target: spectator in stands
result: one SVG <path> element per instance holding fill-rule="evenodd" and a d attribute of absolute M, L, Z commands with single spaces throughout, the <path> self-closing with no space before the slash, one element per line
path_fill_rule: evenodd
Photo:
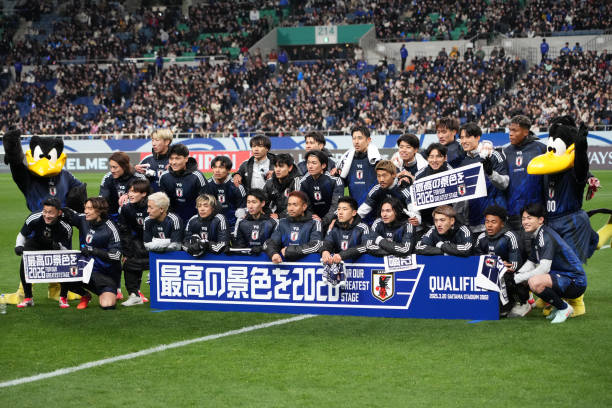
<path fill-rule="evenodd" d="M 233 181 L 236 186 L 243 185 L 247 192 L 254 188 L 262 189 L 269 178 L 272 177 L 274 170 L 275 155 L 269 152 L 271 148 L 271 141 L 267 136 L 259 135 L 254 137 L 250 140 L 250 144 L 253 156 L 240 165 L 238 172 L 233 175 Z"/>
<path fill-rule="evenodd" d="M 560 54 L 563 55 L 569 55 L 571 51 L 570 47 L 569 49 L 569 44 L 570 43 L 566 42 L 564 47 L 562 49 L 561 47 Z"/>
<path fill-rule="evenodd" d="M 190 218 L 185 227 L 185 238 L 183 242 L 183 249 L 193 256 L 201 256 L 207 253 L 219 254 L 225 250 L 230 244 L 230 230 L 223 214 L 219 211 L 220 207 L 218 202 L 212 194 L 203 194 L 197 197 L 196 202 L 197 214 Z"/>
<path fill-rule="evenodd" d="M 541 44 L 540 43 L 541 58 L 541 62 L 543 62 L 547 59 L 547 55 L 549 50 L 549 44 L 547 43 L 545 38 L 543 38 Z"/>
<path fill-rule="evenodd" d="M 470 229 L 456 221 L 456 212 L 450 205 L 442 205 L 433 210 L 434 225 L 423 235 L 416 245 L 416 253 L 423 255 L 450 255 L 466 257 L 471 255 L 472 249 L 472 237 Z"/>
<path fill-rule="evenodd" d="M 400 49 L 401 65 L 401 72 L 404 72 L 406 64 L 406 61 L 408 56 L 408 52 L 404 44 L 403 43 Z"/>

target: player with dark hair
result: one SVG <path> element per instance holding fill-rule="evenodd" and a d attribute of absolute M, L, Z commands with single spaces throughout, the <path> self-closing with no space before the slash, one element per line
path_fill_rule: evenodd
<path fill-rule="evenodd" d="M 351 260 L 353 261 L 366 252 L 365 245 L 370 232 L 368 227 L 365 223 L 361 222 L 361 218 L 357 213 L 357 203 L 354 198 L 345 196 L 338 199 L 337 216 L 337 220 L 331 229 L 327 232 L 321 249 L 322 261 L 325 264 L 338 264 L 346 260 Z"/>
<path fill-rule="evenodd" d="M 286 210 L 289 193 L 299 188 L 300 176 L 299 171 L 295 165 L 293 157 L 289 154 L 285 153 L 281 153 L 276 156 L 276 161 L 274 165 L 274 171 L 272 177 L 266 181 L 263 191 L 267 198 L 267 209 L 271 212 L 271 217 L 276 219 L 283 218 L 287 216 Z"/>
<path fill-rule="evenodd" d="M 399 150 L 392 156 L 391 161 L 399 168 L 398 178 L 401 182 L 405 182 L 407 184 L 411 184 L 417 172 L 427 166 L 427 160 L 419 153 L 420 143 L 419 139 L 415 134 L 409 133 L 405 133 L 398 138 L 396 143 Z"/>
<path fill-rule="evenodd" d="M 380 218 L 377 218 L 372 225 L 370 236 L 367 245 L 367 253 L 379 257 L 390 255 L 404 257 L 412 253 L 414 249 L 415 235 L 414 227 L 409 223 L 401 201 L 394 197 L 386 197 L 382 202 L 379 214 Z"/>
<path fill-rule="evenodd" d="M 554 311 L 548 316 L 552 323 L 563 323 L 573 312 L 573 307 L 561 298 L 575 299 L 583 295 L 587 287 L 587 279 L 581 261 L 567 243 L 551 228 L 544 224 L 545 209 L 541 203 L 528 204 L 521 212 L 523 227 L 526 233 L 532 236 L 532 249 L 528 259 L 515 275 L 514 280 L 518 285 L 525 281 L 533 293 L 554 307 Z"/>
<path fill-rule="evenodd" d="M 435 208 L 433 215 L 434 225 L 424 234 L 416 245 L 416 253 L 423 255 L 449 255 L 465 257 L 470 256 L 472 251 L 472 237 L 471 232 L 467 226 L 463 225 L 456 221 L 456 212 L 450 205 L 443 205 Z"/>
<path fill-rule="evenodd" d="M 24 223 L 17 237 L 15 245 L 15 254 L 22 257 L 24 251 L 51 250 L 70 249 L 72 242 L 72 227 L 62 220 L 62 206 L 59 199 L 50 197 L 44 200 L 42 211 L 30 214 Z M 23 301 L 17 304 L 17 308 L 22 308 L 34 306 L 32 284 L 26 282 L 23 261 L 20 264 L 20 275 L 21 281 L 24 291 L 24 297 Z M 68 307 L 67 298 L 60 298 L 60 307 Z"/>
<path fill-rule="evenodd" d="M 143 242 L 146 249 L 153 252 L 167 252 L 180 250 L 184 232 L 181 218 L 177 215 L 169 211 L 170 200 L 166 194 L 162 192 L 158 192 L 148 196 L 147 208 L 148 216 L 144 222 Z"/>
<path fill-rule="evenodd" d="M 305 193 L 298 191 L 294 191 L 289 194 L 287 209 L 288 217 L 280 220 L 277 228 L 269 239 L 264 243 L 264 250 L 271 259 L 273 263 L 281 263 L 283 260 L 290 261 L 296 260 L 309 254 L 318 253 L 322 245 L 321 221 L 313 219 L 311 214 L 307 212 L 308 206 L 308 198 Z"/>
<path fill-rule="evenodd" d="M 113 222 L 108 219 L 109 205 L 103 197 L 91 197 L 85 202 L 84 214 L 79 214 L 67 208 L 63 209 L 69 223 L 79 229 L 79 241 L 82 255 L 87 259 L 94 258 L 93 269 L 89 283 L 77 282 L 70 282 L 62 283 L 61 298 L 66 298 L 68 290 L 81 296 L 80 302 L 76 309 L 85 309 L 92 298 L 88 291 L 92 291 L 99 296 L 100 307 L 106 310 L 115 308 L 117 297 L 117 290 L 120 286 L 121 272 L 121 245 L 119 231 Z"/>
<path fill-rule="evenodd" d="M 144 175 L 137 173 L 131 165 L 129 157 L 126 153 L 120 151 L 112 153 L 108 160 L 110 172 L 106 173 L 101 182 L 99 196 L 104 197 L 109 205 L 109 213 L 112 220 L 116 222 L 118 214 L 119 207 L 127 201 L 127 194 L 128 188 L 132 181 L 138 179 L 145 179 Z"/>
<path fill-rule="evenodd" d="M 328 157 L 328 166 L 327 171 L 330 172 L 337 167 L 333 159 L 332 161 L 332 155 L 330 151 L 325 148 L 326 142 L 325 137 L 321 133 L 312 131 L 306 134 L 304 138 L 305 140 L 304 147 L 306 152 L 313 150 L 319 150 L 325 153 Z M 306 175 L 308 172 L 306 162 L 306 158 L 304 160 L 298 163 L 297 166 L 298 170 L 302 175 Z"/>
<path fill-rule="evenodd" d="M 189 150 L 184 144 L 173 144 L 169 150 L 169 169 L 161 175 L 159 183 L 160 187 L 160 191 L 165 193 L 170 200 L 170 211 L 174 213 L 180 217 L 183 223 L 186 223 L 196 212 L 194 204 L 197 197 L 201 194 L 205 193 L 207 183 L 205 177 L 198 170 L 197 162 L 193 157 L 189 157 Z"/>
<path fill-rule="evenodd" d="M 250 145 L 253 155 L 247 160 L 240 165 L 238 172 L 233 175 L 233 181 L 236 186 L 242 184 L 247 192 L 252 188 L 263 188 L 266 182 L 272 175 L 274 169 L 275 155 L 269 152 L 271 148 L 271 142 L 269 137 L 262 135 L 254 136 L 250 141 Z"/>
<path fill-rule="evenodd" d="M 151 135 L 152 154 L 143 158 L 139 164 L 134 166 L 136 171 L 145 175 L 150 182 L 152 190 L 156 192 L 159 190 L 159 179 L 163 173 L 167 170 L 169 161 L 169 148 L 173 138 L 173 134 L 171 130 L 166 128 L 161 129 L 156 129 Z"/>
<path fill-rule="evenodd" d="M 122 244 L 122 252 L 125 258 L 123 266 L 125 284 L 129 298 L 121 304 L 124 306 L 131 306 L 141 304 L 149 300 L 140 292 L 141 280 L 143 271 L 149 269 L 149 255 L 144 246 L 143 238 L 144 228 L 144 221 L 147 216 L 147 209 L 148 207 L 147 198 L 151 193 L 151 186 L 149 181 L 137 179 L 132 182 L 128 190 L 128 202 L 119 208 L 118 227 Z"/>
<path fill-rule="evenodd" d="M 232 162 L 230 158 L 226 156 L 217 156 L 211 162 L 211 167 L 213 171 L 213 176 L 208 181 L 205 191 L 209 194 L 215 197 L 221 209 L 220 212 L 225 218 L 227 222 L 229 231 L 233 230 L 237 218 L 243 218 L 245 214 L 246 189 L 241 185 L 235 186 L 231 179 L 230 173 L 232 166 Z"/>
<path fill-rule="evenodd" d="M 427 166 L 417 172 L 415 176 L 415 181 L 425 177 L 446 171 L 453 168 L 447 163 L 447 147 L 439 143 L 432 143 L 427 148 L 424 153 L 428 163 Z M 430 228 L 433 224 L 432 208 L 428 208 L 420 210 L 421 220 L 421 224 L 425 229 Z"/>
<path fill-rule="evenodd" d="M 453 167 L 458 167 L 463 159 L 464 155 L 464 152 L 461 145 L 456 141 L 459 130 L 459 121 L 450 117 L 441 117 L 436 123 L 436 131 L 439 143 L 446 147 L 447 151 L 447 162 Z"/>
<path fill-rule="evenodd" d="M 299 184 L 299 190 L 306 194 L 310 202 L 310 208 L 313 214 L 313 218 L 320 220 L 323 228 L 327 228 L 334 217 L 338 202 L 338 199 L 344 195 L 344 186 L 339 178 L 331 176 L 326 172 L 327 166 L 327 155 L 321 151 L 317 150 L 311 150 L 306 155 L 308 174 L 301 178 Z"/>
<path fill-rule="evenodd" d="M 267 203 L 267 199 L 265 193 L 259 189 L 252 189 L 247 196 L 246 204 L 247 208 L 247 215 L 244 219 L 239 219 L 235 226 L 233 247 L 238 248 L 250 248 L 250 253 L 256 255 L 262 252 L 264 242 L 271 237 L 279 222 L 264 212 L 264 209 Z"/>
<path fill-rule="evenodd" d="M 225 217 L 220 213 L 218 204 L 214 196 L 209 194 L 204 194 L 197 197 L 196 204 L 198 214 L 194 215 L 188 222 L 185 229 L 185 239 L 183 243 L 183 250 L 194 256 L 201 256 L 208 253 L 218 254 L 222 252 L 229 246 L 230 240 L 230 235 L 227 223 Z"/>

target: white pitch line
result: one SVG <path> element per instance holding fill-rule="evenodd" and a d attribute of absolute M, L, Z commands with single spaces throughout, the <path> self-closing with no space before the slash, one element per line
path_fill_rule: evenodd
<path fill-rule="evenodd" d="M 245 333 L 261 329 L 287 324 L 316 316 L 317 315 L 302 315 L 246 327 L 221 333 L 209 335 L 202 337 L 177 342 L 169 344 L 165 344 L 131 353 L 86 363 L 77 366 L 59 369 L 54 371 L 16 379 L 0 383 L 0 388 L 10 387 L 68 374 L 83 370 L 117 362 L 119 361 L 132 359 L 167 350 L 182 347 L 196 343 L 210 341 L 226 337 Z"/>

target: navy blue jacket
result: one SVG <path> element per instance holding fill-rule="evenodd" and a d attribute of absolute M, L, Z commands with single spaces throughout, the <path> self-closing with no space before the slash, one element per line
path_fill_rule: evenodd
<path fill-rule="evenodd" d="M 555 218 L 582 210 L 584 189 L 586 185 L 586 180 L 577 180 L 575 168 L 572 168 L 560 173 L 543 176 L 543 183 L 544 193 L 546 200 L 547 218 Z"/>
<path fill-rule="evenodd" d="M 284 259 L 289 261 L 298 259 L 309 254 L 318 253 L 322 246 L 322 237 L 321 222 L 317 220 L 312 220 L 312 214 L 308 212 L 304 216 L 295 218 L 291 217 L 281 219 L 278 226 L 270 238 L 264 244 L 264 250 L 271 259 L 274 254 L 281 254 L 281 249 L 286 248 Z"/>
<path fill-rule="evenodd" d="M 224 182 L 219 184 L 212 178 L 208 179 L 205 191 L 209 194 L 213 195 L 217 200 L 221 208 L 221 212 L 224 216 L 227 222 L 229 231 L 232 230 L 236 222 L 236 216 L 235 214 L 237 209 L 244 209 L 246 206 L 246 189 L 241 184 L 237 187 L 233 184 L 231 176 L 228 176 Z"/>
<path fill-rule="evenodd" d="M 162 155 L 156 153 L 152 151 L 152 154 L 143 158 L 139 164 L 148 164 L 149 166 L 148 170 L 152 170 L 155 174 L 146 176 L 150 183 L 152 188 L 155 192 L 159 191 L 159 187 L 158 183 L 161 176 L 166 170 L 168 166 L 169 161 L 169 157 L 168 153 Z"/>
<path fill-rule="evenodd" d="M 345 186 L 348 186 L 349 195 L 356 199 L 360 206 L 365 200 L 369 191 L 374 185 L 378 183 L 375 168 L 375 164 L 371 164 L 366 153 L 360 152 L 356 152 L 352 161 L 350 169 L 347 178 L 343 181 Z"/>
<path fill-rule="evenodd" d="M 552 260 L 551 272 L 556 272 L 575 280 L 578 285 L 587 286 L 587 280 L 581 261 L 571 248 L 558 234 L 555 230 L 543 224 L 537 232 L 531 244 L 531 252 L 528 259 L 535 264 L 539 264 L 542 259 Z"/>
<path fill-rule="evenodd" d="M 117 179 L 113 178 L 112 173 L 106 173 L 101 182 L 99 196 L 103 197 L 107 200 L 109 207 L 109 214 L 114 215 L 118 213 L 119 209 L 119 205 L 118 201 L 120 197 L 128 192 L 129 186 L 133 180 L 140 179 L 145 179 L 145 175 L 138 173 L 125 173 Z"/>
<path fill-rule="evenodd" d="M 191 217 L 197 213 L 195 202 L 197 197 L 201 194 L 206 193 L 206 179 L 197 169 L 197 163 L 195 159 L 191 157 L 188 160 L 186 170 L 175 172 L 170 168 L 161 175 L 159 184 L 160 190 L 166 193 L 170 199 L 170 209 L 181 218 L 182 222 L 186 223 Z"/>
<path fill-rule="evenodd" d="M 299 189 L 308 195 L 310 211 L 319 216 L 323 226 L 329 225 L 335 214 L 337 207 L 339 198 L 344 195 L 344 187 L 340 178 L 334 177 L 324 173 L 316 179 L 309 174 L 304 176 L 300 180 Z"/>
<path fill-rule="evenodd" d="M 410 189 L 408 185 L 400 184 L 396 178 L 389 188 L 384 189 L 378 184 L 371 188 L 364 203 L 359 207 L 358 214 L 365 219 L 373 210 L 377 217 L 380 213 L 380 208 L 383 200 L 388 197 L 394 197 L 400 200 L 406 210 L 411 202 Z"/>
<path fill-rule="evenodd" d="M 46 224 L 41 212 L 31 213 L 25 221 L 17 238 L 16 247 L 20 246 L 24 246 L 26 240 L 32 240 L 38 243 L 41 248 L 55 249 L 63 249 L 58 246 L 60 245 L 65 249 L 70 249 L 72 245 L 72 228 L 68 223 L 61 219 L 50 225 Z"/>
<path fill-rule="evenodd" d="M 63 169 L 58 175 L 51 177 L 39 177 L 31 174 L 29 170 L 25 169 L 28 173 L 30 177 L 24 177 L 22 181 L 16 183 L 26 198 L 26 205 L 31 212 L 42 211 L 43 207 L 43 203 L 47 198 L 52 197 L 59 199 L 63 207 L 67 205 L 66 199 L 69 193 L 72 188 L 82 186 L 82 182 L 75 178 L 72 174 Z"/>
<path fill-rule="evenodd" d="M 120 235 L 122 243 L 122 251 L 125 256 L 130 257 L 137 257 L 142 258 L 148 256 L 143 245 L 144 221 L 147 217 L 147 199 L 145 198 L 137 203 L 132 203 L 128 202 L 119 208 L 118 225 Z"/>
<path fill-rule="evenodd" d="M 233 246 L 237 248 L 244 248 L 263 247 L 265 241 L 271 237 L 279 222 L 275 219 L 271 218 L 266 214 L 262 214 L 258 219 L 254 219 L 249 213 L 245 218 L 238 220 L 235 227 L 234 236 L 235 237 Z"/>
<path fill-rule="evenodd" d="M 326 250 L 332 254 L 339 254 L 342 260 L 355 260 L 367 251 L 365 245 L 370 232 L 368 226 L 362 222 L 360 216 L 356 215 L 352 223 L 341 223 L 336 220 L 332 229 L 328 231 L 323 242 L 321 253 Z"/>
<path fill-rule="evenodd" d="M 503 261 L 511 263 L 513 271 L 517 272 L 522 265 L 521 249 L 519 245 L 519 240 L 515 233 L 503 227 L 502 230 L 497 234 L 493 236 L 489 236 L 486 232 L 482 232 L 478 237 L 476 242 L 474 251 L 476 255 L 498 255 Z"/>
<path fill-rule="evenodd" d="M 423 235 L 421 239 L 416 245 L 416 253 L 423 255 L 450 255 L 466 257 L 471 255 L 472 249 L 472 237 L 471 232 L 468 227 L 460 224 L 457 221 L 454 226 L 444 235 L 440 235 L 434 225 Z"/>
<path fill-rule="evenodd" d="M 450 143 L 444 146 L 447 148 L 447 161 L 451 167 L 451 168 L 455 168 L 459 166 L 465 156 L 465 153 L 460 143 L 455 140 Z"/>
<path fill-rule="evenodd" d="M 410 254 L 414 251 L 414 243 L 415 239 L 414 228 L 410 223 L 403 221 L 396 221 L 386 224 L 379 217 L 372 225 L 371 231 L 367 245 L 367 252 L 372 255 L 377 256 L 381 256 L 392 255 L 400 257 L 404 257 Z"/>
<path fill-rule="evenodd" d="M 170 245 L 163 248 L 153 248 L 150 250 L 162 252 L 174 250 L 180 250 L 184 233 L 182 220 L 176 214 L 169 212 L 162 222 L 148 217 L 144 220 L 143 242 L 150 247 L 154 238 L 159 239 L 170 239 Z"/>
<path fill-rule="evenodd" d="M 185 231 L 185 239 L 189 239 L 189 237 L 196 236 L 200 239 L 206 241 L 208 244 L 206 250 L 217 254 L 223 252 L 228 245 L 229 247 L 230 237 L 227 223 L 225 217 L 221 214 L 212 214 L 206 218 L 202 218 L 198 215 L 191 217 L 186 226 Z"/>

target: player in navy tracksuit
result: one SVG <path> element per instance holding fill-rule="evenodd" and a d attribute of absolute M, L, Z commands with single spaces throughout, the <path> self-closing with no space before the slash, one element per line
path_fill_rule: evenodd
<path fill-rule="evenodd" d="M 326 154 L 318 150 L 312 150 L 306 154 L 306 159 L 309 173 L 300 179 L 299 190 L 306 194 L 310 202 L 310 209 L 315 216 L 321 221 L 323 228 L 329 226 L 335 214 L 339 198 L 343 196 L 344 186 L 339 178 L 331 176 L 325 172 L 327 167 L 327 158 Z"/>
<path fill-rule="evenodd" d="M 456 119 L 448 117 L 443 117 L 438 120 L 436 124 L 436 131 L 439 143 L 446 147 L 447 153 L 447 161 L 453 169 L 459 166 L 465 154 L 461 146 L 457 141 L 456 138 L 459 131 L 459 123 Z"/>
<path fill-rule="evenodd" d="M 192 217 L 188 222 L 185 229 L 185 238 L 183 242 L 183 249 L 193 256 L 200 256 L 209 252 L 214 254 L 218 254 L 222 252 L 229 246 L 230 240 L 230 232 L 225 217 L 219 211 L 219 206 L 214 196 L 209 194 L 199 195 L 196 201 L 196 205 L 198 213 Z"/>
<path fill-rule="evenodd" d="M 265 241 L 271 237 L 278 224 L 278 220 L 272 218 L 263 211 L 267 203 L 265 193 L 259 189 L 252 189 L 247 196 L 246 207 L 247 205 L 247 216 L 237 221 L 234 232 L 233 248 L 249 248 L 251 254 L 258 255 L 262 251 Z"/>
<path fill-rule="evenodd" d="M 543 177 L 538 175 L 531 175 L 527 173 L 527 166 L 532 159 L 546 151 L 546 146 L 538 141 L 537 137 L 530 131 L 531 122 L 527 117 L 520 115 L 512 118 L 509 127 L 510 144 L 504 148 L 503 152 L 506 159 L 508 179 L 508 185 L 506 189 L 506 197 L 508 213 L 508 224 L 512 230 L 518 231 L 521 229 L 520 210 L 530 203 L 544 203 L 544 198 L 542 193 Z"/>
<path fill-rule="evenodd" d="M 505 266 L 510 273 L 504 275 L 508 296 L 513 300 L 503 307 L 502 313 L 506 314 L 515 304 L 519 305 L 525 305 L 519 315 L 523 315 L 531 309 L 527 303 L 529 299 L 529 292 L 523 287 L 514 284 L 514 274 L 522 265 L 522 258 L 518 235 L 507 228 L 505 224 L 507 220 L 507 212 L 504 208 L 497 205 L 493 205 L 486 208 L 484 212 L 485 218 L 485 231 L 478 235 L 474 249 L 475 255 L 495 255 L 501 258 Z"/>
<path fill-rule="evenodd" d="M 109 205 L 109 213 L 112 220 L 116 222 L 118 214 L 119 207 L 127 201 L 127 194 L 130 184 L 137 179 L 145 179 L 145 176 L 135 171 L 130 164 L 129 156 L 123 152 L 114 152 L 109 159 L 109 167 L 110 171 L 106 173 L 101 182 L 99 196 L 104 197 Z"/>
<path fill-rule="evenodd" d="M 182 222 L 186 223 L 192 216 L 196 214 L 195 200 L 201 194 L 205 194 L 205 188 L 207 183 L 205 178 L 197 169 L 197 163 L 194 158 L 190 157 L 188 148 L 182 144 L 175 144 L 170 147 L 169 152 L 169 168 L 160 178 L 160 191 L 166 193 L 170 200 L 170 210 L 181 218 Z"/>
<path fill-rule="evenodd" d="M 456 212 L 451 206 L 443 205 L 438 207 L 433 211 L 434 225 L 424 234 L 416 245 L 416 253 L 423 255 L 449 255 L 466 257 L 471 255 L 472 249 L 472 237 L 471 232 L 468 227 L 456 222 Z"/>
<path fill-rule="evenodd" d="M 357 213 L 357 203 L 355 199 L 351 197 L 341 197 L 338 202 L 337 219 L 331 229 L 326 234 L 321 250 L 322 262 L 326 264 L 339 263 L 346 260 L 354 261 L 366 252 L 366 244 L 369 233 L 369 229 L 367 225 L 361 221 L 361 217 Z"/>
<path fill-rule="evenodd" d="M 325 148 L 326 141 L 324 136 L 318 132 L 310 132 L 306 134 L 304 147 L 307 152 L 314 150 L 319 150 L 327 154 L 328 158 L 328 167 L 326 171 L 330 172 L 337 167 L 332 157 L 331 152 Z M 308 173 L 306 159 L 297 164 L 297 168 L 301 175 L 305 175 Z"/>
<path fill-rule="evenodd" d="M 149 255 L 144 246 L 143 238 L 144 228 L 144 221 L 148 215 L 147 211 L 148 205 L 147 198 L 151 191 L 150 181 L 145 180 L 134 180 L 128 190 L 128 202 L 119 208 L 118 225 L 119 231 L 122 243 L 122 252 L 125 258 L 123 266 L 125 284 L 129 298 L 121 304 L 125 306 L 131 306 L 144 303 L 148 301 L 140 291 L 141 279 L 143 271 L 149 269 Z"/>
<path fill-rule="evenodd" d="M 15 252 L 19 257 L 26 251 L 49 250 L 70 249 L 72 238 L 72 227 L 62 220 L 61 202 L 55 198 L 47 198 L 43 203 L 43 207 L 42 211 L 33 213 L 26 219 L 16 240 L 15 248 Z M 16 306 L 20 308 L 34 306 L 32 288 L 32 284 L 26 282 L 23 261 L 20 264 L 20 276 L 24 291 L 24 300 Z"/>
<path fill-rule="evenodd" d="M 398 138 L 396 142 L 399 151 L 393 155 L 391 160 L 399 169 L 398 178 L 402 184 L 410 185 L 414 179 L 414 177 L 419 170 L 425 167 L 427 163 L 423 156 L 419 153 L 420 143 L 419 139 L 415 134 L 409 133 L 405 133 Z"/>
<path fill-rule="evenodd" d="M 84 214 L 79 214 L 65 207 L 63 210 L 69 223 L 79 229 L 79 242 L 81 250 L 81 255 L 87 259 L 94 258 L 93 269 L 89 283 L 77 282 L 62 283 L 61 297 L 65 298 L 68 290 L 82 296 L 77 309 L 85 309 L 92 298 L 88 291 L 92 291 L 99 296 L 100 307 L 104 309 L 114 309 L 117 297 L 117 290 L 120 285 L 121 271 L 121 245 L 119 232 L 116 226 L 108 217 L 108 204 L 103 197 L 90 197 L 85 204 Z"/>
<path fill-rule="evenodd" d="M 418 171 L 415 177 L 416 180 L 452 169 L 452 168 L 447 161 L 447 150 L 445 146 L 439 143 L 431 143 L 425 151 L 425 156 L 429 165 Z M 429 208 L 420 210 L 421 224 L 425 231 L 433 225 L 432 208 Z"/>
<path fill-rule="evenodd" d="M 205 190 L 207 193 L 215 197 L 221 209 L 220 213 L 224 216 L 227 222 L 229 230 L 232 231 L 237 219 L 245 217 L 245 211 L 246 189 L 241 185 L 235 186 L 229 173 L 232 167 L 232 163 L 230 158 L 226 156 L 217 156 L 211 162 L 211 167 L 213 171 L 213 177 L 208 180 Z"/>
<path fill-rule="evenodd" d="M 544 224 L 545 209 L 540 203 L 527 205 L 522 213 L 522 222 L 525 232 L 533 236 L 532 245 L 532 250 L 528 259 L 515 276 L 515 281 L 518 285 L 523 282 L 527 282 L 531 291 L 538 295 L 542 299 L 550 304 L 556 309 L 549 316 L 553 323 L 563 323 L 573 312 L 573 307 L 561 298 L 575 299 L 584 294 L 587 286 L 587 279 L 581 261 L 567 243 L 551 228 Z"/>
<path fill-rule="evenodd" d="M 147 208 L 148 216 L 144 222 L 143 240 L 145 248 L 149 251 L 158 252 L 180 251 L 184 233 L 182 220 L 179 216 L 169 211 L 170 200 L 166 194 L 162 192 L 158 192 L 148 196 Z"/>
<path fill-rule="evenodd" d="M 404 211 L 401 201 L 393 197 L 388 197 L 383 200 L 379 214 L 381 218 L 377 218 L 372 225 L 370 234 L 367 244 L 367 252 L 372 255 L 381 257 L 388 255 L 392 255 L 400 257 L 404 257 L 414 252 L 414 245 L 416 237 L 413 225 L 407 220 L 407 216 Z"/>
<path fill-rule="evenodd" d="M 465 155 L 459 166 L 465 166 L 477 163 L 482 163 L 486 175 L 485 179 L 487 194 L 486 196 L 473 199 L 459 203 L 458 207 L 462 209 L 455 208 L 458 212 L 462 213 L 463 217 L 474 234 L 484 231 L 484 210 L 491 205 L 496 205 L 506 208 L 506 203 L 505 194 L 503 190 L 506 186 L 503 182 L 506 178 L 501 176 L 507 176 L 507 169 L 502 156 L 499 152 L 493 150 L 486 160 L 480 157 L 479 145 L 482 133 L 480 127 L 474 123 L 470 122 L 462 126 L 460 130 L 460 141 Z"/>
<path fill-rule="evenodd" d="M 281 153 L 276 156 L 276 160 L 274 164 L 274 171 L 272 177 L 266 181 L 263 190 L 266 196 L 267 208 L 273 218 L 279 219 L 287 216 L 286 212 L 288 195 L 293 191 L 299 188 L 299 182 L 301 178 L 298 170 L 294 163 L 293 157 L 289 154 L 285 153 Z"/>
<path fill-rule="evenodd" d="M 167 170 L 169 161 L 169 157 L 168 150 L 173 138 L 172 130 L 168 129 L 157 129 L 151 134 L 152 154 L 143 158 L 139 164 L 134 166 L 136 171 L 146 176 L 150 183 L 153 191 L 155 192 L 159 190 L 159 186 L 158 184 L 161 174 Z"/>
<path fill-rule="evenodd" d="M 318 253 L 322 245 L 321 221 L 313 219 L 311 214 L 306 212 L 308 207 L 308 199 L 304 192 L 299 191 L 295 191 L 289 194 L 287 210 L 288 217 L 280 220 L 277 228 L 269 239 L 264 243 L 264 250 L 271 259 L 273 263 L 281 263 L 283 260 L 290 261 L 296 260 L 309 254 Z"/>

